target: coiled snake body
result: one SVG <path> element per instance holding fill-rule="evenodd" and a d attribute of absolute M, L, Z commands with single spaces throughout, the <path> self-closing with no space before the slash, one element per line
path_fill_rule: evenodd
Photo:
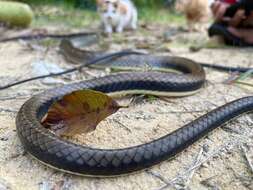
<path fill-rule="evenodd" d="M 171 96 L 181 96 L 190 95 L 197 92 L 203 85 L 205 81 L 205 75 L 204 71 L 200 65 L 192 61 L 186 59 L 173 57 L 162 57 L 143 55 L 132 55 L 127 57 L 123 57 L 115 60 L 111 60 L 110 65 L 121 65 L 121 67 L 130 65 L 133 67 L 145 64 L 162 70 L 175 69 L 182 73 L 174 73 L 153 71 L 139 72 L 130 72 L 112 75 L 63 86 L 58 88 L 52 89 L 34 96 L 23 105 L 18 113 L 16 120 L 17 132 L 22 143 L 27 151 L 36 158 L 42 162 L 57 169 L 78 175 L 95 176 L 112 176 L 126 174 L 147 168 L 168 159 L 183 150 L 214 129 L 220 126 L 229 120 L 242 114 L 253 110 L 253 97 L 246 97 L 227 104 L 212 111 L 177 130 L 169 134 L 151 142 L 137 146 L 121 149 L 96 149 L 75 144 L 64 140 L 55 135 L 41 125 L 40 122 L 42 118 L 46 113 L 50 105 L 64 95 L 76 90 L 85 89 L 91 89 L 100 91 L 111 94 L 142 93 Z M 77 55 L 73 56 L 73 49 L 66 49 L 65 55 L 70 59 L 76 59 Z M 96 66 L 105 67 L 106 62 Z"/>

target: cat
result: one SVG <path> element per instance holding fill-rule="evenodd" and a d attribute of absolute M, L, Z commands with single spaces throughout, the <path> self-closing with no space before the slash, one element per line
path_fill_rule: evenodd
<path fill-rule="evenodd" d="M 138 15 L 137 10 L 133 3 L 129 0 L 96 0 L 97 6 L 98 11 L 101 17 L 102 23 L 103 29 L 104 27 L 104 32 L 110 34 L 115 31 L 119 33 L 123 32 L 124 29 L 130 29 L 134 30 L 137 29 L 137 20 Z"/>
<path fill-rule="evenodd" d="M 210 7 L 211 3 L 215 0 L 177 0 L 176 5 L 175 7 L 177 11 L 182 13 L 185 14 L 187 21 L 187 26 L 188 24 L 189 31 L 200 31 L 202 30 L 203 23 L 207 22 L 211 14 Z M 197 24 L 202 24 L 200 27 L 201 28 L 197 28 Z"/>

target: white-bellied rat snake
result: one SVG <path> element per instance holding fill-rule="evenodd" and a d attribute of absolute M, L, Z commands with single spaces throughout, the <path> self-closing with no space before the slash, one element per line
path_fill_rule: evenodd
<path fill-rule="evenodd" d="M 75 144 L 64 140 L 49 131 L 39 123 L 51 104 L 66 94 L 82 89 L 91 89 L 110 94 L 132 94 L 132 93 L 161 95 L 168 96 L 184 96 L 193 94 L 201 89 L 205 81 L 205 73 L 201 65 L 193 61 L 184 58 L 146 55 L 129 55 L 127 56 L 114 59 L 109 62 L 95 64 L 94 67 L 112 67 L 118 69 L 131 67 L 136 68 L 143 65 L 142 69 L 147 66 L 153 68 L 146 71 L 127 72 L 116 74 L 72 84 L 66 85 L 46 91 L 32 97 L 23 105 L 18 113 L 16 120 L 17 132 L 20 139 L 26 150 L 36 158 L 47 165 L 66 172 L 79 175 L 92 176 L 113 176 L 131 173 L 152 166 L 170 158 L 186 148 L 211 131 L 228 121 L 242 114 L 253 110 L 253 96 L 236 100 L 214 110 L 169 134 L 151 142 L 123 149 L 96 149 Z M 62 44 L 61 49 L 68 60 L 79 62 L 90 56 L 96 56 L 91 53 L 85 55 L 67 42 Z M 180 72 L 177 73 L 165 72 L 172 69 Z"/>

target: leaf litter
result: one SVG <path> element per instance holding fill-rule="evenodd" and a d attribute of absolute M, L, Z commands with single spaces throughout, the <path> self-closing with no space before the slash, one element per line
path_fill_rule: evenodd
<path fill-rule="evenodd" d="M 97 91 L 89 90 L 78 90 L 64 96 L 59 100 L 53 103 L 49 109 L 47 114 L 43 118 L 41 122 L 45 127 L 50 129 L 60 136 L 73 136 L 77 134 L 87 133 L 96 129 L 96 127 L 102 120 L 116 112 L 121 108 L 125 107 L 119 105 L 116 101 L 107 95 L 103 93 Z"/>

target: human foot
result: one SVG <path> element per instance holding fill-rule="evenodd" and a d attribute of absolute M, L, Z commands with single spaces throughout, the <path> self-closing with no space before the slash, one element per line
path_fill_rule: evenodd
<path fill-rule="evenodd" d="M 253 44 L 253 29 L 240 29 L 232 27 L 228 27 L 228 31 L 235 36 L 241 39 L 245 42 L 248 43 Z"/>

